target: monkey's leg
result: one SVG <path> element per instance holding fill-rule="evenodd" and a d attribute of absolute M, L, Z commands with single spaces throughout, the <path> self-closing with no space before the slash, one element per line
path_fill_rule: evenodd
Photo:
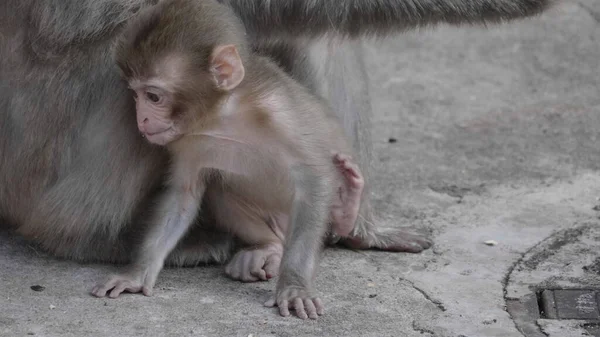
<path fill-rule="evenodd" d="M 299 318 L 304 319 L 308 318 L 316 319 L 325 312 L 320 298 L 315 294 L 314 283 L 320 252 L 326 232 L 330 202 L 333 193 L 329 180 L 323 178 L 323 174 L 314 169 L 324 164 L 313 164 L 294 167 L 292 171 L 295 191 L 289 227 L 286 231 L 284 250 L 275 296 L 266 302 L 266 306 L 278 306 L 280 315 L 285 317 L 290 315 L 289 309 L 293 308 Z"/>
<path fill-rule="evenodd" d="M 372 166 L 371 150 L 372 140 L 370 136 L 372 108 L 367 80 L 368 76 L 365 65 L 362 42 L 358 40 L 346 40 L 342 42 L 328 39 L 322 39 L 312 44 L 309 50 L 311 62 L 315 70 L 314 75 L 315 83 L 321 83 L 317 88 L 317 92 L 329 100 L 330 105 L 334 110 L 342 123 L 346 134 L 351 141 L 357 155 L 356 159 L 362 171 L 365 184 L 359 214 L 351 238 L 342 240 L 342 244 L 355 249 L 377 249 L 400 252 L 408 252 L 417 253 L 430 247 L 432 242 L 426 237 L 397 229 L 386 229 L 378 228 L 377 221 L 372 211 L 369 180 Z M 298 74 L 295 78 L 302 78 Z"/>
<path fill-rule="evenodd" d="M 278 274 L 280 264 L 283 251 L 283 241 L 284 235 L 281 228 L 282 222 L 276 223 L 271 228 L 260 213 L 255 210 L 249 208 L 227 192 L 220 191 L 212 187 L 207 193 L 210 209 L 218 226 L 233 233 L 246 247 L 235 254 L 225 267 L 225 272 L 230 278 L 244 282 L 266 281 Z"/>

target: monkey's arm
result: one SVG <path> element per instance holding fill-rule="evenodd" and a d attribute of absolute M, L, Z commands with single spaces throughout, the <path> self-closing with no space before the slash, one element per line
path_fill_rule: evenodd
<path fill-rule="evenodd" d="M 173 190 L 169 191 L 157 209 L 156 220 L 144 241 L 137 260 L 137 268 L 144 268 L 144 276 L 143 289 L 144 295 L 150 295 L 158 275 L 162 269 L 166 258 L 188 231 L 198 212 L 201 199 L 205 189 L 204 182 L 198 184 L 197 189 L 193 192 L 185 186 L 176 186 Z"/>
<path fill-rule="evenodd" d="M 233 8 L 242 19 L 250 32 L 259 36 L 280 32 L 296 35 L 318 36 L 328 32 L 335 32 L 350 37 L 356 37 L 362 35 L 384 35 L 409 29 L 441 23 L 460 24 L 477 24 L 496 23 L 531 16 L 542 12 L 553 4 L 560 0 L 337 0 L 221 0 Z"/>
<path fill-rule="evenodd" d="M 307 166 L 303 166 L 292 169 L 295 187 L 295 193 L 290 220 L 290 227 L 287 232 L 275 298 L 267 302 L 267 306 L 278 305 L 281 316 L 290 316 L 289 307 L 294 308 L 298 317 L 305 319 L 309 317 L 316 320 L 318 314 L 323 314 L 323 308 L 320 299 L 315 297 L 313 285 L 323 238 L 326 230 L 328 209 L 330 197 L 329 193 L 331 189 L 322 177 Z"/>
<path fill-rule="evenodd" d="M 144 295 L 151 296 L 153 287 L 159 274 L 163 267 L 165 259 L 187 232 L 194 220 L 199 210 L 199 205 L 206 188 L 202 178 L 197 184 L 177 183 L 170 187 L 159 203 L 152 220 L 151 227 L 145 236 L 133 263 L 125 274 L 112 276 L 108 281 L 97 286 L 92 290 L 92 294 L 98 297 L 104 297 L 111 288 L 109 296 L 114 298 L 124 291 L 135 292 L 142 291 Z"/>

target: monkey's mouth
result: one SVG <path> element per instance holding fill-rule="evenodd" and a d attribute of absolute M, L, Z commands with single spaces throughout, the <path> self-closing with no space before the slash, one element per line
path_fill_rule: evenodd
<path fill-rule="evenodd" d="M 146 132 L 142 134 L 147 137 L 151 137 L 165 133 L 173 129 L 171 128 L 173 127 L 169 127 L 169 128 L 162 130 L 154 132 Z"/>
<path fill-rule="evenodd" d="M 146 138 L 147 141 L 154 144 L 161 146 L 163 146 L 172 141 L 172 137 L 171 132 L 174 128 L 170 127 L 169 128 L 162 130 L 154 132 L 148 132 L 142 133 L 142 137 Z"/>

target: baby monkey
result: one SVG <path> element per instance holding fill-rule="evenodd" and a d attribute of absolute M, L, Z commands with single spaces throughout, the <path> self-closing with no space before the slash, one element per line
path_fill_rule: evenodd
<path fill-rule="evenodd" d="M 150 222 L 151 226 L 127 272 L 113 277 L 92 289 L 93 295 L 116 297 L 124 291 L 144 293 L 149 296 L 166 258 L 194 222 L 202 202 L 219 227 L 229 230 L 251 248 L 236 254 L 226 269 L 231 277 L 244 279 L 251 272 L 255 278 L 268 279 L 274 272 L 279 274 L 275 295 L 265 305 L 278 306 L 281 316 L 289 316 L 291 307 L 300 318 L 316 318 L 323 313 L 323 305 L 313 289 L 319 254 L 329 225 L 337 235 L 346 236 L 353 230 L 362 196 L 363 180 L 360 172 L 349 156 L 351 148 L 346 141 L 340 124 L 325 103 L 291 78 L 269 60 L 251 53 L 242 24 L 229 8 L 212 0 L 167 0 L 141 13 L 127 25 L 116 47 L 117 63 L 135 96 L 138 130 L 151 143 L 167 147 L 172 157 L 170 178 Z"/>

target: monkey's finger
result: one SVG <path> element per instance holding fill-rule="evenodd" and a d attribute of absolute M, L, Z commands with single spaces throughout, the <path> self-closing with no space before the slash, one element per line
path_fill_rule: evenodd
<path fill-rule="evenodd" d="M 237 253 L 233 258 L 227 266 L 229 270 L 226 270 L 227 274 L 233 279 L 237 280 L 241 280 L 243 276 L 244 260 L 244 254 Z"/>
<path fill-rule="evenodd" d="M 111 298 L 117 298 L 120 294 L 124 292 L 128 285 L 126 282 L 119 282 L 110 293 L 109 296 Z"/>
<path fill-rule="evenodd" d="M 116 298 L 122 293 L 126 291 L 132 293 L 137 293 L 141 291 L 143 287 L 136 285 L 138 283 L 133 283 L 130 281 L 123 281 L 118 283 L 108 296 L 112 298 Z"/>
<path fill-rule="evenodd" d="M 97 295 L 99 295 L 99 286 L 94 286 L 90 292 L 93 295 L 97 297 L 102 297 Z"/>
<path fill-rule="evenodd" d="M 359 170 L 358 172 L 357 167 L 348 165 L 344 168 L 346 172 L 354 178 L 357 179 L 361 178 L 360 174 L 359 176 Z"/>
<path fill-rule="evenodd" d="M 125 286 L 123 284 L 119 284 L 113 288 L 108 295 L 109 298 L 116 298 L 125 290 Z"/>
<path fill-rule="evenodd" d="M 269 307 L 274 307 L 276 303 L 276 299 L 274 297 L 268 300 L 264 303 L 264 306 Z"/>
<path fill-rule="evenodd" d="M 225 267 L 225 272 L 226 274 L 231 276 L 232 270 L 232 265 L 231 260 Z"/>
<path fill-rule="evenodd" d="M 239 279 L 243 282 L 255 282 L 260 280 L 261 279 L 257 276 L 255 276 L 250 272 L 252 271 L 245 270 L 243 273 L 241 278 Z"/>
<path fill-rule="evenodd" d="M 340 154 L 342 153 L 338 153 L 334 156 L 334 160 L 339 163 L 346 161 L 351 161 L 352 159 L 352 157 L 348 155 Z"/>
<path fill-rule="evenodd" d="M 91 294 L 95 296 L 96 292 L 97 292 L 98 286 L 95 286 L 91 289 L 90 294 Z"/>
<path fill-rule="evenodd" d="M 104 290 L 102 286 L 97 285 L 91 290 L 91 294 L 97 297 L 104 297 L 106 294 L 106 290 Z"/>
<path fill-rule="evenodd" d="M 274 277 L 277 276 L 280 263 L 280 258 L 271 256 L 271 257 L 267 258 L 267 259 L 263 267 L 266 275 L 266 278 L 269 279 Z"/>
<path fill-rule="evenodd" d="M 143 295 L 147 296 L 149 297 L 153 295 L 153 287 L 149 287 L 145 286 L 143 288 L 142 286 L 142 291 Z"/>
<path fill-rule="evenodd" d="M 297 316 L 303 320 L 308 318 L 308 316 L 305 310 L 304 304 L 302 299 L 300 298 L 295 298 L 293 304 Z"/>
<path fill-rule="evenodd" d="M 249 270 L 250 275 L 261 280 L 266 281 L 267 279 L 267 275 L 263 267 L 265 264 L 266 260 L 267 260 L 265 255 L 261 253 L 259 257 L 258 258 L 254 257 L 251 262 L 252 269 Z"/>
<path fill-rule="evenodd" d="M 290 313 L 288 305 L 289 305 L 287 300 L 281 300 L 281 301 L 277 303 L 279 310 L 281 316 L 286 317 L 290 316 Z"/>
<path fill-rule="evenodd" d="M 265 270 L 261 269 L 258 270 L 260 271 L 255 272 L 255 274 L 254 275 L 259 279 L 263 281 L 266 281 L 270 278 L 268 278 L 266 273 Z"/>
<path fill-rule="evenodd" d="M 313 303 L 312 299 L 304 299 L 304 306 L 308 315 L 309 318 L 313 319 L 317 319 L 318 317 L 317 310 L 314 304 Z"/>
<path fill-rule="evenodd" d="M 243 257 L 242 261 L 243 260 L 240 273 L 241 273 L 240 281 L 244 282 L 254 282 L 259 280 L 260 279 L 256 276 L 254 271 L 255 265 L 253 254 L 247 254 Z M 255 267 L 259 269 L 261 268 L 259 267 Z"/>
<path fill-rule="evenodd" d="M 245 256 L 242 258 L 241 269 L 241 275 L 240 280 L 245 281 L 250 281 L 248 280 L 250 265 L 251 261 L 250 260 L 247 256 Z"/>
<path fill-rule="evenodd" d="M 323 315 L 324 313 L 324 307 L 320 299 L 321 298 L 313 298 L 312 301 L 314 303 L 316 310 L 317 314 L 319 315 Z"/>
<path fill-rule="evenodd" d="M 239 261 L 239 259 L 233 258 L 236 259 L 227 264 L 225 271 L 227 275 L 228 275 L 233 279 L 240 279 L 240 271 L 242 267 Z"/>
<path fill-rule="evenodd" d="M 96 285 L 92 292 L 95 296 L 100 297 L 105 297 L 107 293 L 110 289 L 114 288 L 115 284 L 115 280 L 111 280 L 101 285 Z"/>

